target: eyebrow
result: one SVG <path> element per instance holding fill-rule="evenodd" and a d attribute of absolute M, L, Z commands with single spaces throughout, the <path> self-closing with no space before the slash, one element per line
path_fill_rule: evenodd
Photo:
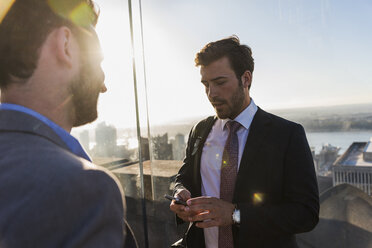
<path fill-rule="evenodd" d="M 217 81 L 221 79 L 225 79 L 228 77 L 224 76 L 221 76 L 214 78 L 209 81 Z M 202 83 L 207 82 L 207 80 L 201 80 Z"/>

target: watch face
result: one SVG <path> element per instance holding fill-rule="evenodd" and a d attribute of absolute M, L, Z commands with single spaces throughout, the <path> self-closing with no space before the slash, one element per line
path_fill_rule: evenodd
<path fill-rule="evenodd" d="M 235 209 L 233 213 L 233 220 L 235 224 L 240 224 L 240 210 L 236 209 Z"/>

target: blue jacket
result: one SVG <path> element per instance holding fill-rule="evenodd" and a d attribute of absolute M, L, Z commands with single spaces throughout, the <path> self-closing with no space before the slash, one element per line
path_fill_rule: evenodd
<path fill-rule="evenodd" d="M 64 143 L 52 129 L 39 120 L 31 116 L 20 112 L 7 110 L 0 110 L 0 247 L 12 248 L 17 247 L 70 247 L 123 247 L 125 234 L 124 211 L 125 204 L 122 190 L 117 181 L 110 172 L 83 159 L 70 152 Z"/>

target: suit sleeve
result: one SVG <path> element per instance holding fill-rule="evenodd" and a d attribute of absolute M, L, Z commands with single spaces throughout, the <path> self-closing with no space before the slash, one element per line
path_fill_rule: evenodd
<path fill-rule="evenodd" d="M 260 237 L 276 237 L 284 235 L 290 235 L 312 230 L 318 222 L 319 218 L 319 201 L 317 183 L 313 161 L 304 130 L 302 126 L 296 124 L 292 130 L 284 157 L 283 175 L 278 175 L 283 177 L 283 190 L 280 202 L 259 206 L 255 206 L 250 203 L 237 203 L 241 213 L 240 235 L 244 237 L 244 235 Z"/>
<path fill-rule="evenodd" d="M 67 185 L 58 192 L 60 203 L 59 201 L 61 211 L 59 216 L 55 220 L 60 222 L 67 228 L 64 230 L 71 230 L 71 232 L 64 232 L 66 243 L 63 247 L 123 247 L 125 235 L 124 210 L 124 202 L 120 187 L 113 176 L 102 170 L 81 170 L 77 175 L 70 177 Z"/>

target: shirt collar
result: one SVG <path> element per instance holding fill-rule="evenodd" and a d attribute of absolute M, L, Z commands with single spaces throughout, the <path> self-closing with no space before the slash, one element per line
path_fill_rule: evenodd
<path fill-rule="evenodd" d="M 244 128 L 248 130 L 249 129 L 254 117 L 256 113 L 258 108 L 255 103 L 253 99 L 251 97 L 251 101 L 250 104 L 233 120 L 239 122 Z M 222 119 L 222 130 L 224 129 L 227 122 L 231 120 L 232 119 L 226 118 L 228 119 Z"/>
<path fill-rule="evenodd" d="M 72 153 L 89 161 L 91 161 L 90 157 L 89 156 L 82 147 L 77 139 L 75 138 L 69 133 L 61 127 L 46 117 L 35 111 L 26 107 L 20 105 L 14 104 L 5 103 L 1 103 L 0 105 L 0 109 L 18 111 L 32 116 L 43 122 L 45 124 L 49 126 L 62 140 L 67 146 Z"/>

